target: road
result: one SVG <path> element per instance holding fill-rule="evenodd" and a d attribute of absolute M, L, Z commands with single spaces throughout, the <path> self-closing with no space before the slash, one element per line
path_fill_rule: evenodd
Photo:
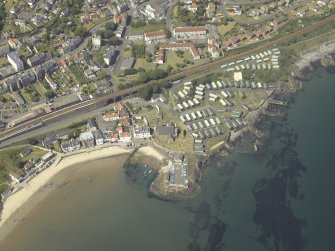
<path fill-rule="evenodd" d="M 188 69 L 178 73 L 173 74 L 167 77 L 167 80 L 174 80 L 181 79 L 206 72 L 210 71 L 224 64 L 246 57 L 253 55 L 253 54 L 261 52 L 270 48 L 277 47 L 281 44 L 285 43 L 297 37 L 301 36 L 306 33 L 310 32 L 331 22 L 335 20 L 335 15 L 332 15 L 318 22 L 312 24 L 302 29 L 279 38 L 275 40 L 238 54 L 232 56 L 220 58 L 220 59 Z M 137 92 L 141 88 L 147 84 L 143 84 L 138 86 L 132 87 L 121 91 L 117 93 L 113 93 L 99 98 L 79 103 L 42 116 L 38 118 L 29 121 L 12 128 L 7 129 L 0 133 L 0 140 L 26 127 L 40 123 L 49 121 L 53 119 L 56 119 L 67 114 L 74 114 L 78 110 L 92 106 L 93 106 L 102 102 L 106 102 L 111 99 Z"/>

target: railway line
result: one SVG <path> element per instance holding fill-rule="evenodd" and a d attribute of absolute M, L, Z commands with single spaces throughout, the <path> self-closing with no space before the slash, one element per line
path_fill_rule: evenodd
<path fill-rule="evenodd" d="M 311 32 L 335 20 L 335 16 L 333 13 L 332 15 L 306 27 L 272 41 L 236 55 L 226 57 L 204 64 L 176 73 L 172 74 L 165 79 L 170 80 L 176 80 L 212 70 L 222 65 L 241 58 L 250 56 L 270 48 L 278 46 L 304 34 Z M 124 90 L 91 100 L 86 101 L 79 103 L 70 106 L 39 117 L 28 121 L 14 127 L 6 129 L 0 133 L 0 142 L 14 136 L 19 133 L 30 128 L 61 116 L 89 106 L 127 95 L 135 93 L 147 84 L 143 84 L 141 85 L 135 86 Z"/>

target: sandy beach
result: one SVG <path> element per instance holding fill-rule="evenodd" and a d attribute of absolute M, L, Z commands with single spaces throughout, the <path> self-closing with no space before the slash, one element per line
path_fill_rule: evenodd
<path fill-rule="evenodd" d="M 69 155 L 62 154 L 58 154 L 54 163 L 48 168 L 29 181 L 28 183 L 24 185 L 22 189 L 11 195 L 5 200 L 1 214 L 0 229 L 0 240 L 4 238 L 15 226 L 19 222 L 23 221 L 27 213 L 40 201 L 46 196 L 48 190 L 52 191 L 52 190 L 56 185 L 52 183 L 52 178 L 63 170 L 69 167 L 79 163 L 110 157 L 118 155 L 131 153 L 134 150 L 113 146 L 97 149 L 89 149 Z M 41 194 L 41 196 L 33 196 L 33 195 Z M 29 203 L 25 203 L 28 201 L 29 199 Z"/>
<path fill-rule="evenodd" d="M 126 149 L 115 146 L 109 146 L 109 147 L 85 149 L 80 151 L 68 154 L 58 154 L 54 163 L 48 168 L 29 181 L 28 183 L 23 185 L 22 189 L 11 195 L 5 200 L 1 214 L 0 227 L 0 241 L 19 223 L 23 221 L 28 213 L 41 201 L 49 194 L 47 193 L 63 184 L 57 184 L 53 182 L 53 178 L 63 170 L 76 164 L 123 154 L 130 154 L 134 149 Z M 161 161 L 164 159 L 164 155 L 152 147 L 150 146 L 139 148 L 138 153 L 144 156 L 149 156 Z"/>
<path fill-rule="evenodd" d="M 150 146 L 144 146 L 146 147 L 141 147 L 138 151 L 141 155 L 146 156 L 153 157 L 161 161 L 165 158 L 163 154 L 162 154 L 157 150 Z"/>

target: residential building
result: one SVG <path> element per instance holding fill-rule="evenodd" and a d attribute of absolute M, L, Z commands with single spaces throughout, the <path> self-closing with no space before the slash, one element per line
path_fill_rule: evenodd
<path fill-rule="evenodd" d="M 90 147 L 94 146 L 95 142 L 95 140 L 92 132 L 90 131 L 86 131 L 88 132 L 81 133 L 79 137 L 79 140 L 84 147 Z"/>
<path fill-rule="evenodd" d="M 134 125 L 133 128 L 133 132 L 134 138 L 141 138 L 139 139 L 150 138 L 151 136 L 150 131 L 150 127 L 146 126 L 142 126 Z"/>
<path fill-rule="evenodd" d="M 11 92 L 13 92 L 19 89 L 18 82 L 17 84 L 18 80 L 17 76 L 14 76 L 6 80 L 4 85 L 5 85 L 7 90 Z"/>
<path fill-rule="evenodd" d="M 208 5 L 206 9 L 206 13 L 208 18 L 213 18 L 215 16 L 216 6 L 214 3 L 210 2 L 209 4 L 208 2 Z"/>
<path fill-rule="evenodd" d="M 15 172 L 11 172 L 10 171 L 9 176 L 12 180 L 13 181 L 16 183 L 19 183 L 22 177 L 22 174 L 19 174 Z"/>
<path fill-rule="evenodd" d="M 104 138 L 100 130 L 97 130 L 92 132 L 95 139 L 95 144 L 98 145 L 102 145 L 104 142 Z"/>
<path fill-rule="evenodd" d="M 90 118 L 87 123 L 87 128 L 92 132 L 93 132 L 98 130 L 98 125 L 97 127 L 96 119 L 94 118 Z"/>
<path fill-rule="evenodd" d="M 10 13 L 15 15 L 16 13 L 17 15 L 18 10 L 19 10 L 16 4 L 14 4 L 10 10 Z"/>
<path fill-rule="evenodd" d="M 157 61 L 157 64 L 158 62 L 160 64 L 165 63 L 164 57 L 165 59 L 164 51 L 162 50 L 176 51 L 178 50 L 189 51 L 193 58 L 194 59 L 200 59 L 200 55 L 198 50 L 193 43 L 189 42 L 185 42 L 187 43 L 176 43 L 162 44 L 160 47 L 159 57 Z"/>
<path fill-rule="evenodd" d="M 79 141 L 75 139 L 71 139 L 71 140 L 63 142 L 61 145 L 61 148 L 63 152 L 69 152 L 77 150 L 79 150 L 81 146 Z"/>
<path fill-rule="evenodd" d="M 79 37 L 75 37 L 77 38 L 70 39 L 63 43 L 61 49 L 60 47 L 60 52 L 63 54 L 67 53 L 75 49 L 76 48 L 82 43 L 83 39 L 84 38 Z"/>
<path fill-rule="evenodd" d="M 8 38 L 7 42 L 9 46 L 13 49 L 19 49 L 22 45 L 22 44 L 18 39 L 14 38 Z"/>
<path fill-rule="evenodd" d="M 85 70 L 84 73 L 85 77 L 89 79 L 94 79 L 96 76 L 90 68 L 89 68 Z"/>
<path fill-rule="evenodd" d="M 103 120 L 107 122 L 119 120 L 119 113 L 117 112 L 113 112 L 115 113 L 111 113 L 105 114 L 103 116 Z"/>
<path fill-rule="evenodd" d="M 154 3 L 156 2 L 151 2 L 151 3 L 146 5 L 144 9 L 140 11 L 148 20 L 155 20 L 157 21 L 162 20 L 165 18 L 166 14 L 168 1 L 164 0 Z"/>
<path fill-rule="evenodd" d="M 125 29 L 123 25 L 121 24 L 120 23 L 115 33 L 116 37 L 121 38 L 123 37 L 124 31 Z"/>
<path fill-rule="evenodd" d="M 24 100 L 20 94 L 16 92 L 12 92 L 11 95 L 15 101 L 18 106 L 24 105 L 25 103 L 25 101 Z"/>
<path fill-rule="evenodd" d="M 166 102 L 166 98 L 161 94 L 154 94 L 151 98 L 151 102 L 153 103 L 158 102 L 162 102 L 162 103 Z"/>
<path fill-rule="evenodd" d="M 31 22 L 35 25 L 37 26 L 40 25 L 43 19 L 40 15 L 35 15 L 32 19 L 31 17 Z"/>
<path fill-rule="evenodd" d="M 113 143 L 118 142 L 119 138 L 118 133 L 114 132 L 111 132 L 107 134 L 107 140 L 108 142 L 112 142 Z"/>
<path fill-rule="evenodd" d="M 45 79 L 52 89 L 55 90 L 57 89 L 57 84 L 48 73 L 47 71 L 45 74 Z"/>
<path fill-rule="evenodd" d="M 58 143 L 58 138 L 56 134 L 57 133 L 51 133 L 49 134 L 45 137 L 44 137 L 42 141 L 42 145 L 47 148 L 51 148 L 54 144 Z"/>
<path fill-rule="evenodd" d="M 59 68 L 59 64 L 55 61 L 53 60 L 37 66 L 33 68 L 33 72 L 34 72 L 38 80 L 41 81 L 45 79 L 45 74 L 46 72 L 50 74 L 57 70 Z"/>
<path fill-rule="evenodd" d="M 158 126 L 156 127 L 156 131 L 157 135 L 158 135 L 168 140 L 169 141 L 174 141 L 174 140 L 176 136 L 177 135 L 175 126 L 171 124 L 169 124 L 165 126 Z"/>
<path fill-rule="evenodd" d="M 166 35 L 165 31 L 161 30 L 159 31 L 157 31 L 144 33 L 144 41 L 149 44 L 156 43 L 160 43 L 165 41 L 166 39 Z"/>
<path fill-rule="evenodd" d="M 198 5 L 194 2 L 188 6 L 188 10 L 194 13 L 198 10 Z"/>
<path fill-rule="evenodd" d="M 108 47 L 106 51 L 103 56 L 103 61 L 104 59 L 105 64 L 109 66 L 113 64 L 115 60 L 116 56 L 116 51 L 114 46 L 110 46 L 112 47 Z"/>
<path fill-rule="evenodd" d="M 24 65 L 22 60 L 20 58 L 17 52 L 12 52 L 8 54 L 7 53 L 7 58 L 9 62 L 13 67 L 16 71 L 22 70 L 24 69 Z"/>
<path fill-rule="evenodd" d="M 208 38 L 208 51 L 211 55 L 211 57 L 216 58 L 220 56 L 219 43 L 219 41 L 214 38 L 216 37 L 210 36 Z"/>
<path fill-rule="evenodd" d="M 0 95 L 6 93 L 8 90 L 6 85 L 5 84 L 1 84 L 0 87 Z"/>
<path fill-rule="evenodd" d="M 54 153 L 51 151 L 50 151 L 41 157 L 41 161 L 45 163 L 52 159 L 54 157 Z"/>
<path fill-rule="evenodd" d="M 144 34 L 142 33 L 132 33 L 128 35 L 128 40 L 135 41 L 144 40 Z"/>
<path fill-rule="evenodd" d="M 177 38 L 178 39 L 192 39 L 205 38 L 207 34 L 207 28 L 204 26 L 196 26 L 194 27 L 178 27 L 173 30 L 173 36 Z"/>
<path fill-rule="evenodd" d="M 119 134 L 119 141 L 122 142 L 129 142 L 131 141 L 131 137 L 129 132 L 125 132 L 125 131 Z"/>
<path fill-rule="evenodd" d="M 30 149 L 27 149 L 21 152 L 20 153 L 21 158 L 24 158 L 31 154 L 33 152 L 32 149 L 28 148 Z"/>
<path fill-rule="evenodd" d="M 23 88 L 36 82 L 36 77 L 33 71 L 29 70 L 21 74 L 21 72 L 18 76 L 17 85 L 18 83 L 18 88 Z"/>
<path fill-rule="evenodd" d="M 92 50 L 98 50 L 96 51 L 100 50 L 101 44 L 101 36 L 93 36 L 92 41 Z"/>
<path fill-rule="evenodd" d="M 45 62 L 46 57 L 45 54 L 41 53 L 42 54 L 37 54 L 27 60 L 27 64 L 32 67 L 38 66 L 39 65 Z"/>

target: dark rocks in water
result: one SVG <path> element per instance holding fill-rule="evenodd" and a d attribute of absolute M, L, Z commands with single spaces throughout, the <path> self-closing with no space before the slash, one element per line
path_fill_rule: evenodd
<path fill-rule="evenodd" d="M 207 251 L 218 251 L 223 250 L 224 242 L 223 244 L 223 239 L 226 228 L 226 225 L 221 221 L 219 220 L 211 226 L 206 248 L 204 249 Z"/>
<path fill-rule="evenodd" d="M 203 230 L 207 228 L 210 220 L 210 207 L 208 203 L 204 202 L 200 204 L 198 209 L 195 215 L 195 222 L 197 222 L 197 227 L 198 225 L 199 229 Z"/>
<path fill-rule="evenodd" d="M 188 250 L 191 251 L 201 251 L 201 248 L 199 244 L 195 241 L 191 243 L 188 245 Z"/>
<path fill-rule="evenodd" d="M 276 153 L 273 156 L 266 164 L 268 169 L 273 174 L 268 178 L 263 178 L 256 183 L 253 191 L 256 201 L 256 210 L 254 216 L 254 221 L 258 224 L 262 226 L 263 233 L 258 237 L 266 247 L 270 242 L 275 248 L 275 250 L 299 251 L 303 251 L 307 241 L 302 236 L 302 230 L 306 223 L 301 220 L 296 218 L 291 208 L 288 198 L 301 199 L 299 192 L 298 178 L 302 172 L 307 170 L 301 163 L 295 150 L 298 135 L 293 130 L 289 130 L 279 132 L 280 141 L 282 145 L 281 149 Z"/>

